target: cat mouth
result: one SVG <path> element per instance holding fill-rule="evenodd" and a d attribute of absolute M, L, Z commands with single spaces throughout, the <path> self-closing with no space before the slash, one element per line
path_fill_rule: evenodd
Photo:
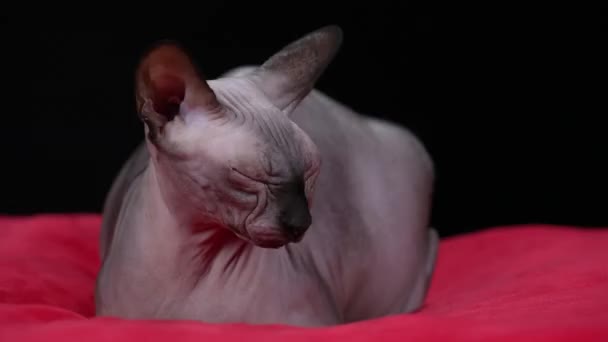
<path fill-rule="evenodd" d="M 257 240 L 252 242 L 257 246 L 262 248 L 275 249 L 281 248 L 289 243 L 289 240 L 285 239 L 280 239 L 282 240 Z"/>
<path fill-rule="evenodd" d="M 277 249 L 286 245 L 291 242 L 298 242 L 297 240 L 291 237 L 286 234 L 282 234 L 277 232 L 273 232 L 268 229 L 260 229 L 260 227 L 254 227 L 250 232 L 250 229 L 245 229 L 242 231 L 235 229 L 231 229 L 236 237 L 244 241 L 251 243 L 256 246 L 263 248 Z"/>
<path fill-rule="evenodd" d="M 249 233 L 249 241 L 258 247 L 276 249 L 284 246 L 290 243 L 295 241 L 285 234 L 283 234 L 272 232 L 259 232 L 257 233 Z"/>

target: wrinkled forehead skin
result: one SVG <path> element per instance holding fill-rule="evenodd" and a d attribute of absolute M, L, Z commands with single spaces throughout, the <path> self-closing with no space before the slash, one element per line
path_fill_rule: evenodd
<path fill-rule="evenodd" d="M 260 160 L 264 165 L 270 177 L 283 174 L 288 174 L 293 177 L 302 176 L 311 162 L 312 154 L 316 154 L 316 147 L 308 137 L 294 122 L 290 120 L 289 116 L 269 101 L 267 97 L 254 83 L 247 79 L 230 77 L 209 82 L 219 101 L 226 109 L 231 119 L 230 125 L 232 130 L 253 136 L 245 143 L 240 145 L 239 148 L 254 150 L 258 152 Z"/>

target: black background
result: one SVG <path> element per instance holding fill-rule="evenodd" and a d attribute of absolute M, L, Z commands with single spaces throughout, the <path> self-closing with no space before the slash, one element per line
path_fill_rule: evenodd
<path fill-rule="evenodd" d="M 0 58 L 2 73 L 0 207 L 0 213 L 23 214 L 58 212 L 98 212 L 114 175 L 144 134 L 134 111 L 133 73 L 142 52 L 158 39 L 173 38 L 189 49 L 207 78 L 213 78 L 240 64 L 259 64 L 287 43 L 325 24 L 339 24 L 344 30 L 344 46 L 318 84 L 318 88 L 360 112 L 390 119 L 407 126 L 421 137 L 434 157 L 438 174 L 433 215 L 434 223 L 444 236 L 500 225 L 527 223 L 549 223 L 589 227 L 608 226 L 608 155 L 608 140 L 603 118 L 608 114 L 606 102 L 606 20 L 593 16 L 525 16 L 496 9 L 482 16 L 462 9 L 453 12 L 444 8 L 441 15 L 431 4 L 374 1 L 365 6 L 351 4 L 345 9 L 328 9 L 323 3 L 239 4 L 224 2 L 205 3 L 202 9 L 179 8 L 173 11 L 119 18 L 106 15 L 99 19 L 71 16 L 66 19 L 24 20 L 4 16 L 1 26 L 4 46 Z"/>

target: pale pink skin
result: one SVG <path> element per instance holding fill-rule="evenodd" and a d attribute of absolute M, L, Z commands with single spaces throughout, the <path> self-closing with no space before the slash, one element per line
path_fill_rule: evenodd
<path fill-rule="evenodd" d="M 259 67 L 241 67 L 215 80 L 204 81 L 182 49 L 170 43 L 157 46 L 143 59 L 138 72 L 138 108 L 146 124 L 146 142 L 139 147 L 117 177 L 105 205 L 101 244 L 103 265 L 98 277 L 96 296 L 97 315 L 137 319 L 177 319 L 258 324 L 286 324 L 304 326 L 333 325 L 417 310 L 424 301 L 435 263 L 438 240 L 436 232 L 428 227 L 434 176 L 432 160 L 420 142 L 412 133 L 391 123 L 364 117 L 314 89 L 314 84 L 337 52 L 343 37 L 339 28 L 330 26 L 318 30 L 289 45 Z"/>

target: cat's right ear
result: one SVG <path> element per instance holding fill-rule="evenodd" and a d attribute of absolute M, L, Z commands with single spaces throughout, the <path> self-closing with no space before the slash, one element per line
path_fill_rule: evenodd
<path fill-rule="evenodd" d="M 275 106 L 288 113 L 292 111 L 307 94 L 314 88 L 315 84 L 337 53 L 342 43 L 342 29 L 336 25 L 328 25 L 307 34 L 284 47 L 272 56 L 250 76 L 257 83 Z"/>
<path fill-rule="evenodd" d="M 220 105 L 213 91 L 199 72 L 185 50 L 175 42 L 164 41 L 157 44 L 147 51 L 142 58 L 136 72 L 136 101 L 138 114 L 148 127 L 152 136 L 160 133 L 165 124 L 184 111 L 195 109 L 210 113 L 216 114 L 220 112 Z"/>

